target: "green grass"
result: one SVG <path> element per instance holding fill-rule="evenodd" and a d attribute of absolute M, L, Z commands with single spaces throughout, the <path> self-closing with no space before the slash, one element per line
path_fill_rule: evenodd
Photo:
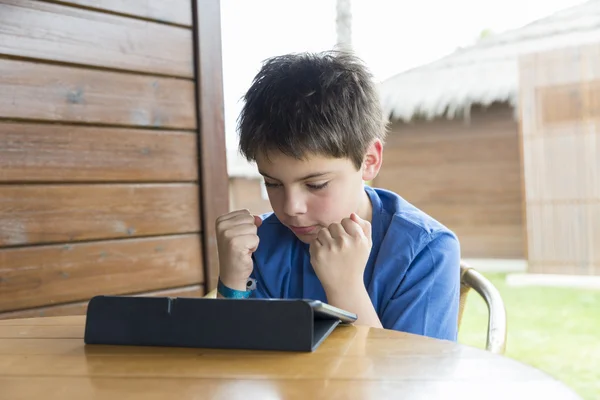
<path fill-rule="evenodd" d="M 505 274 L 485 274 L 501 292 L 507 310 L 508 326 L 507 348 L 505 355 L 535 367 L 557 378 L 572 388 L 586 400 L 600 399 L 600 291 L 560 288 L 534 287 L 510 287 L 505 284 Z M 487 309 L 484 302 L 477 293 L 471 291 L 467 302 L 459 335 L 459 342 L 484 349 L 487 325 Z"/>

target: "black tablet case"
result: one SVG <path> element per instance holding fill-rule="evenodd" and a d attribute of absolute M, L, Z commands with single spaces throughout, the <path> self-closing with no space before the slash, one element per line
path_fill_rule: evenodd
<path fill-rule="evenodd" d="M 315 350 L 340 322 L 339 319 L 324 318 L 316 315 L 308 302 L 301 300 L 285 300 L 188 298 L 114 296 L 96 296 L 90 300 L 87 311 L 84 341 L 89 344 L 189 347 L 205 348 L 268 350 L 310 352 Z"/>

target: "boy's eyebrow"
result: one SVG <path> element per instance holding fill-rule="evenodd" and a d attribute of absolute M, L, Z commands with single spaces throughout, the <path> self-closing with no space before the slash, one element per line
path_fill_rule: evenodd
<path fill-rule="evenodd" d="M 296 180 L 296 182 L 305 180 L 309 179 L 323 176 L 328 174 L 331 172 L 321 172 L 317 173 L 313 173 L 305 176 Z M 279 179 L 274 178 L 263 172 L 259 170 L 259 173 L 263 176 L 270 179 L 277 180 Z"/>

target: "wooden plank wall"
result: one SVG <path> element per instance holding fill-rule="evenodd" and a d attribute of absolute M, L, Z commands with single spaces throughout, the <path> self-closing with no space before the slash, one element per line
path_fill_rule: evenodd
<path fill-rule="evenodd" d="M 530 55 L 522 58 L 520 64 L 521 139 L 524 163 L 524 181 L 526 192 L 526 206 L 528 241 L 529 272 L 536 273 L 585 275 L 600 275 L 600 45 L 561 49 L 552 52 Z"/>
<path fill-rule="evenodd" d="M 373 185 L 394 191 L 450 228 L 460 237 L 462 257 L 487 258 L 523 258 L 525 245 L 522 218 L 520 165 L 518 146 L 518 125 L 511 108 L 505 104 L 497 104 L 485 109 L 476 106 L 472 109 L 470 122 L 466 123 L 462 118 L 451 120 L 441 118 L 430 121 L 417 120 L 407 124 L 399 122 L 392 123 L 385 148 L 383 166 Z"/>
<path fill-rule="evenodd" d="M 88 299 L 97 294 L 168 295 L 199 296 L 212 287 L 217 271 L 213 220 L 227 209 L 228 199 L 222 109 L 219 0 L 202 0 L 200 9 L 192 0 L 93 0 L 54 1 L 0 0 L 0 318 L 84 313 Z"/>

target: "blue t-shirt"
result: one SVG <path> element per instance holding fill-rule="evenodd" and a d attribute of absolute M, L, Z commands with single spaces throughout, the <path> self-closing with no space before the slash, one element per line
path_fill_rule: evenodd
<path fill-rule="evenodd" d="M 364 274 L 364 282 L 375 309 L 384 328 L 407 332 L 442 339 L 456 341 L 460 282 L 460 247 L 457 237 L 447 228 L 394 193 L 386 190 L 364 186 L 373 206 L 372 227 L 372 248 Z M 310 263 L 309 246 L 298 239 L 291 230 L 281 224 L 274 213 L 263 215 L 263 223 L 258 229 L 260 243 L 254 255 L 254 269 L 252 276 L 256 281 L 256 288 L 252 296 L 258 298 L 306 298 L 327 302 L 325 291 Z"/>

